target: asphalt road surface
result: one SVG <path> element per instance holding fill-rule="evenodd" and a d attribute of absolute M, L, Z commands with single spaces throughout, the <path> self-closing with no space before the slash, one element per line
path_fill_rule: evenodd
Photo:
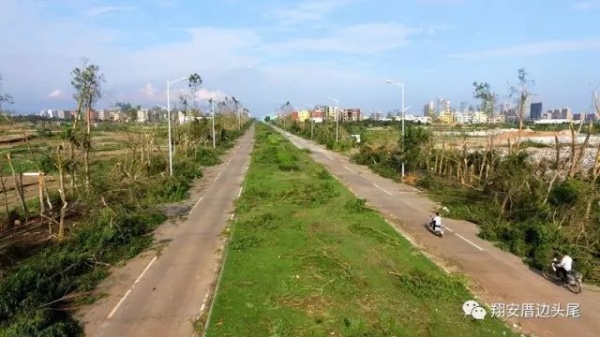
<path fill-rule="evenodd" d="M 506 310 L 498 310 L 498 316 L 503 313 L 506 320 L 521 327 L 521 332 L 534 333 L 538 336 L 550 336 L 563 337 L 567 336 L 588 337 L 600 336 L 600 293 L 585 288 L 580 294 L 573 294 L 563 287 L 550 282 L 524 265 L 520 259 L 509 253 L 502 251 L 489 242 L 477 237 L 478 229 L 476 225 L 463 221 L 444 219 L 443 222 L 447 229 L 446 235 L 442 238 L 436 237 L 425 228 L 425 224 L 429 221 L 432 211 L 437 205 L 415 188 L 382 177 L 371 172 L 367 167 L 350 163 L 346 156 L 327 150 L 322 146 L 279 129 L 277 129 L 298 147 L 311 150 L 313 158 L 327 168 L 333 175 L 358 196 L 367 199 L 368 204 L 375 208 L 392 221 L 395 227 L 414 241 L 429 255 L 456 271 L 465 273 L 474 284 L 473 290 L 487 305 L 504 304 Z M 574 308 L 567 314 L 567 307 Z M 532 312 L 530 304 L 536 307 Z"/>
<path fill-rule="evenodd" d="M 240 140 L 238 145 L 219 167 L 219 171 L 208 188 L 197 201 L 186 220 L 175 228 L 172 233 L 172 240 L 160 254 L 148 257 L 149 262 L 139 266 L 137 278 L 129 281 L 122 294 L 93 308 L 86 316 L 86 335 L 102 337 L 189 337 L 193 335 L 193 327 L 192 323 L 207 306 L 206 300 L 211 289 L 211 284 L 215 281 L 219 262 L 216 252 L 223 247 L 221 234 L 226 227 L 227 221 L 231 218 L 235 200 L 241 193 L 241 186 L 248 166 L 253 145 L 254 125 Z"/>

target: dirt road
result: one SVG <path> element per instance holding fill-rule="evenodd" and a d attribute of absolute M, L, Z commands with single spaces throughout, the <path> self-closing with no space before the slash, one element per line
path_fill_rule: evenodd
<path fill-rule="evenodd" d="M 211 284 L 215 281 L 219 267 L 219 252 L 222 248 L 223 242 L 221 235 L 232 214 L 235 199 L 239 196 L 245 173 L 248 167 L 253 144 L 254 126 L 238 142 L 239 146 L 232 151 L 216 169 L 214 177 L 204 176 L 202 180 L 210 177 L 210 184 L 194 205 L 186 220 L 172 229 L 164 242 L 169 242 L 167 247 L 159 253 L 147 254 L 127 264 L 123 271 L 114 273 L 111 277 L 118 280 L 113 282 L 123 285 L 118 294 L 114 294 L 94 305 L 82 318 L 86 325 L 86 336 L 111 337 L 121 336 L 134 337 L 189 337 L 193 335 L 193 322 L 208 306 L 207 299 L 211 290 Z"/>
<path fill-rule="evenodd" d="M 394 225 L 419 245 L 426 252 L 437 260 L 457 271 L 466 274 L 473 285 L 473 290 L 487 305 L 504 304 L 505 310 L 498 310 L 498 317 L 502 312 L 507 320 L 522 327 L 522 331 L 529 333 L 534 332 L 537 336 L 560 337 L 568 336 L 591 337 L 600 335 L 600 293 L 585 289 L 578 295 L 570 293 L 567 289 L 549 282 L 523 264 L 521 260 L 513 255 L 497 248 L 489 242 L 477 237 L 478 227 L 471 223 L 455 220 L 443 219 L 449 233 L 442 238 L 432 235 L 424 226 L 437 205 L 416 189 L 381 177 L 371 172 L 367 167 L 350 163 L 347 157 L 325 149 L 324 147 L 278 129 L 298 147 L 310 149 L 315 160 L 323 165 L 345 185 L 361 198 L 366 198 L 368 203 L 393 221 Z M 576 308 L 568 314 L 567 307 Z M 535 308 L 531 313 L 530 303 Z M 523 316 L 534 316 L 528 319 Z M 511 304 L 512 310 L 507 309 Z"/>

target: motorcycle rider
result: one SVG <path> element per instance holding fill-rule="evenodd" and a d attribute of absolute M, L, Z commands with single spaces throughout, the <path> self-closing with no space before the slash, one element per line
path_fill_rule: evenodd
<path fill-rule="evenodd" d="M 556 276 L 560 278 L 561 280 L 566 281 L 567 276 L 572 270 L 573 259 L 567 254 L 566 253 L 563 257 L 560 253 L 555 253 L 554 261 L 553 263 L 556 269 Z"/>
<path fill-rule="evenodd" d="M 441 230 L 442 224 L 442 220 L 439 212 L 436 212 L 435 218 L 434 216 L 430 224 L 434 232 L 435 232 L 437 228 L 440 228 Z"/>

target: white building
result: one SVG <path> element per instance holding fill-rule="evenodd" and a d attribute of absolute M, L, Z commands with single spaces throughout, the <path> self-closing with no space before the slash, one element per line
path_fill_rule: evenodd
<path fill-rule="evenodd" d="M 142 108 L 137 111 L 137 122 L 143 123 L 148 122 L 149 118 L 149 110 L 145 108 Z"/>
<path fill-rule="evenodd" d="M 456 112 L 454 115 L 454 122 L 460 124 L 468 124 L 472 123 L 472 115 L 473 114 L 469 113 Z"/>
<path fill-rule="evenodd" d="M 489 118 L 488 115 L 483 112 L 479 111 L 477 111 L 472 114 L 472 118 L 471 123 L 474 124 L 485 124 L 489 122 Z"/>
<path fill-rule="evenodd" d="M 431 123 L 431 117 L 429 116 L 421 116 L 409 115 L 405 115 L 405 121 L 415 122 L 419 122 L 423 124 L 427 124 Z M 401 121 L 402 119 L 402 117 L 400 116 L 395 118 L 397 119 L 395 120 Z"/>
<path fill-rule="evenodd" d="M 568 119 L 543 119 L 541 120 L 534 121 L 535 124 L 558 124 L 569 123 L 572 121 Z"/>

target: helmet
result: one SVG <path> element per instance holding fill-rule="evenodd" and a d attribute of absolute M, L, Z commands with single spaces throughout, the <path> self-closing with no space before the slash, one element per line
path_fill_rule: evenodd
<path fill-rule="evenodd" d="M 441 214 L 438 212 L 436 212 L 436 216 L 439 216 Z"/>

